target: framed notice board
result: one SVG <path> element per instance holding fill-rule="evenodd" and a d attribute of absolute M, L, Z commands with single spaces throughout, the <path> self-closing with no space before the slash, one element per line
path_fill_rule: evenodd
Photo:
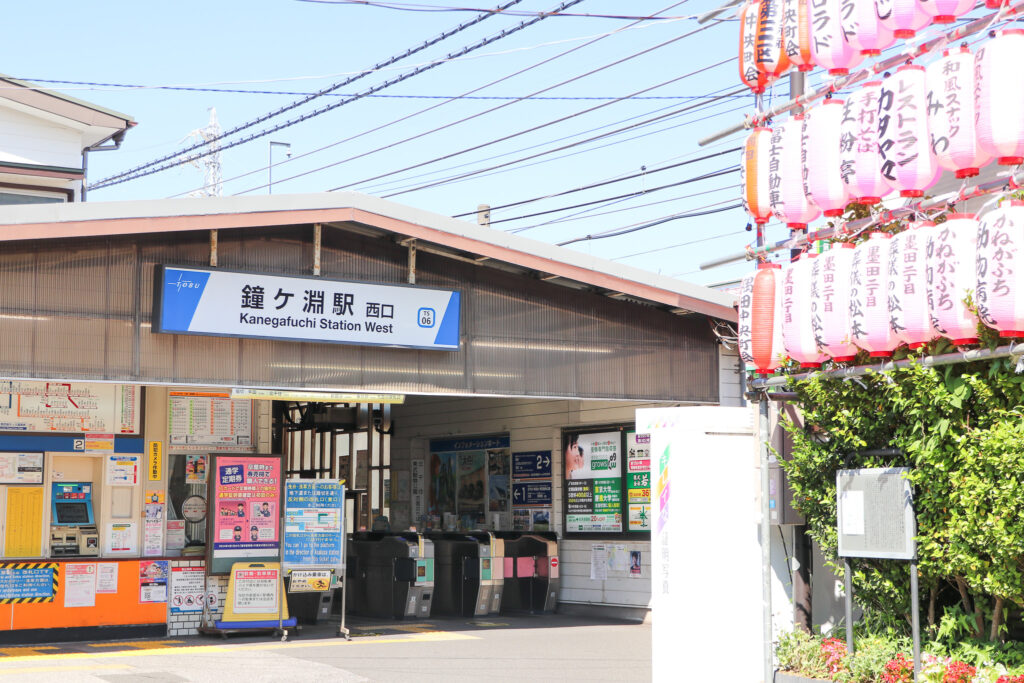
<path fill-rule="evenodd" d="M 633 540 L 646 540 L 650 535 L 648 514 L 650 502 L 649 461 L 646 435 L 637 435 L 631 424 L 564 430 L 562 443 L 564 488 L 563 505 L 566 538 L 629 538 Z"/>
<path fill-rule="evenodd" d="M 208 475 L 207 553 L 206 560 L 207 573 L 213 575 L 228 575 L 234 562 L 279 562 L 281 550 L 281 523 L 282 483 L 284 473 L 282 455 L 211 454 Z"/>

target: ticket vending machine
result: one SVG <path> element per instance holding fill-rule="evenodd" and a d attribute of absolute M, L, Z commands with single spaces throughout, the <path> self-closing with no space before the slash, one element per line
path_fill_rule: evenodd
<path fill-rule="evenodd" d="M 99 556 L 99 536 L 95 521 L 92 494 L 93 486 L 92 482 L 53 482 L 51 493 L 51 517 L 50 554 L 54 557 Z"/>

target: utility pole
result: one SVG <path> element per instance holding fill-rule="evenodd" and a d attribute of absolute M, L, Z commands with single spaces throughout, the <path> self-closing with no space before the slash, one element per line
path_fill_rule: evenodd
<path fill-rule="evenodd" d="M 182 141 L 189 140 L 207 142 L 210 146 L 211 153 L 200 160 L 194 160 L 190 162 L 194 167 L 204 169 L 204 186 L 188 195 L 192 197 L 222 196 L 222 175 L 219 138 L 221 130 L 214 107 L 209 107 L 210 118 L 206 127 L 192 130 Z"/>

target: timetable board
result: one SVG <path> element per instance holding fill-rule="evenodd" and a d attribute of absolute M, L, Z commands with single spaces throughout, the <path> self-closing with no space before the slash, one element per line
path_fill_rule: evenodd
<path fill-rule="evenodd" d="M 252 401 L 248 399 L 232 399 L 229 393 L 211 392 L 169 392 L 169 441 L 172 446 L 223 446 L 231 448 L 250 448 L 253 444 L 253 416 Z"/>

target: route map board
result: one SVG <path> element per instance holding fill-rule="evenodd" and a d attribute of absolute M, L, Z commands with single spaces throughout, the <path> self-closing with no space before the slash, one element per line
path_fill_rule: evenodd
<path fill-rule="evenodd" d="M 140 430 L 140 410 L 141 391 L 140 386 L 73 382 L 44 382 L 15 380 L 0 382 L 0 431 L 67 433 L 137 434 Z"/>
<path fill-rule="evenodd" d="M 231 448 L 249 448 L 253 446 L 253 418 L 252 401 L 248 399 L 232 399 L 229 392 L 169 392 L 169 441 L 172 446 L 196 445 L 203 446 L 223 446 Z"/>

